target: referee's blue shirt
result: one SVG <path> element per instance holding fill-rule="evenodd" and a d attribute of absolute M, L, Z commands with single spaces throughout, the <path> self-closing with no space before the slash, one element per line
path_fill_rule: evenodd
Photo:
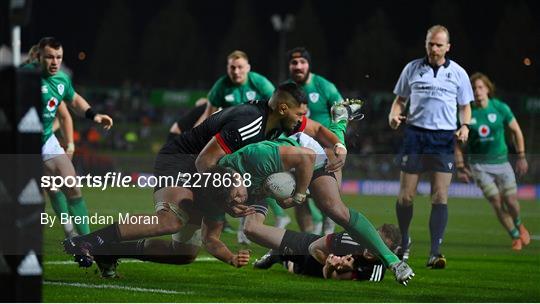
<path fill-rule="evenodd" d="M 462 105 L 468 104 L 475 99 L 469 78 L 465 70 L 455 62 L 446 58 L 444 65 L 434 68 L 430 66 L 426 57 L 409 62 L 404 68 L 394 89 L 394 94 L 410 100 L 410 105 L 407 117 L 407 124 L 430 130 L 455 130 L 457 122 L 457 104 Z"/>

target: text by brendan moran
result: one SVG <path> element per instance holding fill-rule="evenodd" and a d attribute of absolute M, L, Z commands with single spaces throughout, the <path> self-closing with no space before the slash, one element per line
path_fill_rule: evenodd
<path fill-rule="evenodd" d="M 93 215 L 79 216 L 71 216 L 66 213 L 62 213 L 60 217 L 46 213 L 41 213 L 41 224 L 51 227 L 56 223 L 63 225 L 66 224 L 76 224 L 109 225 L 115 222 L 122 224 L 158 224 L 158 216 L 154 215 L 131 215 L 128 213 L 118 213 L 117 217 L 109 215 L 99 215 L 95 212 Z"/>

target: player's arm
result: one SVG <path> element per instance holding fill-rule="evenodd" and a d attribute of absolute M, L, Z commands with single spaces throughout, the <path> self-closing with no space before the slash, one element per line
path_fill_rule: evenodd
<path fill-rule="evenodd" d="M 288 204 L 282 202 L 284 208 L 293 206 L 297 204 L 301 204 L 305 201 L 306 193 L 312 178 L 315 159 L 314 151 L 310 149 L 301 147 L 285 146 L 279 146 L 279 152 L 283 167 L 287 171 L 294 170 L 296 181 L 296 188 L 295 193 L 292 199 L 289 203 L 293 203 L 289 206 Z"/>
<path fill-rule="evenodd" d="M 459 114 L 459 120 L 461 124 L 460 128 L 457 130 L 456 135 L 458 141 L 463 143 L 467 141 L 468 139 L 470 122 L 472 113 L 470 103 L 468 103 L 463 105 L 459 105 L 458 116 Z"/>
<path fill-rule="evenodd" d="M 74 93 L 73 99 L 71 103 L 69 103 L 71 109 L 78 115 L 82 117 L 83 116 L 99 124 L 102 124 L 105 129 L 110 129 L 113 125 L 113 121 L 111 117 L 107 115 L 94 112 L 86 100 L 82 96 L 77 93 Z"/>
<path fill-rule="evenodd" d="M 236 254 L 232 253 L 228 247 L 220 240 L 220 237 L 223 226 L 223 221 L 214 221 L 203 217 L 202 226 L 202 241 L 205 248 L 208 252 L 218 259 L 228 264 L 238 268 L 249 264 L 250 255 L 248 250 L 241 250 Z"/>
<path fill-rule="evenodd" d="M 406 116 L 403 115 L 405 111 L 406 105 L 406 97 L 397 96 L 396 97 L 393 102 L 391 108 L 388 118 L 389 124 L 392 129 L 397 129 L 401 124 L 403 122 L 406 120 Z"/>
<path fill-rule="evenodd" d="M 528 164 L 526 159 L 525 148 L 524 137 L 521 129 L 516 119 L 513 119 L 508 125 L 516 151 L 518 155 L 518 159 L 516 162 L 516 172 L 520 178 L 522 176 L 528 171 Z"/>
<path fill-rule="evenodd" d="M 59 104 L 57 111 L 57 115 L 59 122 L 61 132 L 66 144 L 66 154 L 72 159 L 75 148 L 73 134 L 73 121 L 65 102 Z"/>
<path fill-rule="evenodd" d="M 218 139 L 214 136 L 206 145 L 203 149 L 199 154 L 195 162 L 196 167 L 198 172 L 203 172 L 211 167 L 215 166 L 221 157 L 225 156 L 227 153 L 218 142 Z"/>
<path fill-rule="evenodd" d="M 330 172 L 335 172 L 340 170 L 344 165 L 347 154 L 347 150 L 343 144 L 342 144 L 337 136 L 328 129 L 317 122 L 307 118 L 306 125 L 303 131 L 304 132 L 312 137 L 324 147 L 333 148 L 334 153 L 336 157 L 334 162 L 329 161 L 325 169 Z"/>

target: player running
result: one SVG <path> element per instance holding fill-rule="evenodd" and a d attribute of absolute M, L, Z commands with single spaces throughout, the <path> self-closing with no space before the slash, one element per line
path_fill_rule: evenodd
<path fill-rule="evenodd" d="M 516 164 L 516 173 L 521 177 L 527 172 L 528 168 L 525 151 L 524 137 L 520 127 L 510 108 L 503 102 L 493 97 L 495 89 L 494 85 L 486 75 L 480 73 L 476 73 L 471 76 L 471 82 L 474 92 L 475 101 L 472 105 L 471 131 L 468 143 L 465 148 L 470 169 L 465 166 L 463 151 L 459 145 L 456 150 L 456 161 L 457 175 L 460 180 L 468 183 L 472 177 L 492 206 L 500 222 L 509 234 L 512 240 L 512 250 L 521 250 L 522 246 L 530 244 L 530 236 L 520 217 L 520 207 L 517 197 L 517 186 L 514 172 L 508 160 L 508 150 L 505 140 L 505 128 L 510 129 L 518 157 Z"/>

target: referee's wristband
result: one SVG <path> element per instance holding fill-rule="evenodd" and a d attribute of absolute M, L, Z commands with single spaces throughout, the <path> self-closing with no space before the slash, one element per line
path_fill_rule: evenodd
<path fill-rule="evenodd" d="M 85 118 L 86 118 L 93 121 L 95 117 L 97 114 L 91 107 L 89 108 L 85 111 Z"/>
<path fill-rule="evenodd" d="M 466 126 L 464 127 L 468 127 L 467 128 L 470 132 L 470 124 L 464 123 L 465 124 L 461 124 L 461 127 Z"/>

